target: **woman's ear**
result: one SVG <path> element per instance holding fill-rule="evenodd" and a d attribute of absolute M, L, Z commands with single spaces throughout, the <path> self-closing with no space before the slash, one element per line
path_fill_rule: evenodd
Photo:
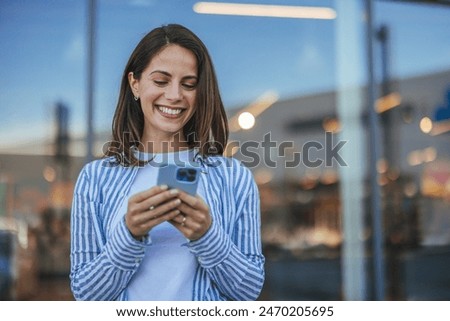
<path fill-rule="evenodd" d="M 129 72 L 128 74 L 128 78 L 129 84 L 134 96 L 137 97 L 139 97 L 139 92 L 138 88 L 139 80 L 135 79 L 133 72 Z"/>

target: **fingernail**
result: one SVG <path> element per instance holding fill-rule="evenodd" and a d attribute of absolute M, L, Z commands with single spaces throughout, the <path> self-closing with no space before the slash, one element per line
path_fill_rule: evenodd
<path fill-rule="evenodd" d="M 180 199 L 176 199 L 175 202 L 175 204 L 180 204 L 181 202 L 181 200 Z"/>
<path fill-rule="evenodd" d="M 178 194 L 179 191 L 176 189 L 171 189 L 170 192 L 170 194 Z"/>
<path fill-rule="evenodd" d="M 168 186 L 166 185 L 162 185 L 159 187 L 163 190 L 169 189 L 168 188 Z"/>

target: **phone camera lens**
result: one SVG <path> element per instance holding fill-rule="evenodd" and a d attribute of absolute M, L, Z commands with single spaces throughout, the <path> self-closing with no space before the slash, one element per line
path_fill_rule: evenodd
<path fill-rule="evenodd" d="M 197 173 L 195 169 L 188 169 L 182 168 L 177 171 L 177 175 L 176 176 L 178 181 L 187 182 L 194 182 L 196 178 L 196 173 Z"/>
<path fill-rule="evenodd" d="M 177 180 L 182 181 L 186 181 L 186 171 L 183 169 L 179 169 L 177 172 Z"/>

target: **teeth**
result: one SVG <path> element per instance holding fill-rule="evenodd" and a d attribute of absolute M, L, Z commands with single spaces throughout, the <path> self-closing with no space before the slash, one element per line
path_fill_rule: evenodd
<path fill-rule="evenodd" d="M 159 106 L 158 105 L 158 109 L 164 113 L 172 115 L 176 115 L 181 113 L 182 109 L 173 109 L 165 107 Z"/>

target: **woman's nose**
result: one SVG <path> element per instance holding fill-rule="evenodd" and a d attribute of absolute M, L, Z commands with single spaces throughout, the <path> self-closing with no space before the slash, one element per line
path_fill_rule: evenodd
<path fill-rule="evenodd" d="M 165 95 L 165 98 L 169 100 L 177 100 L 181 99 L 181 91 L 178 85 L 174 84 L 172 84 L 166 87 Z"/>

